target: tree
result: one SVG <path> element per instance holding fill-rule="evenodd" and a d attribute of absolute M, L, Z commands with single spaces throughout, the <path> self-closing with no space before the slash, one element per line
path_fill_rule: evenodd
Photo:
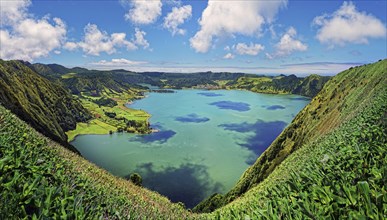
<path fill-rule="evenodd" d="M 130 181 L 134 184 L 138 186 L 142 186 L 142 177 L 137 173 L 132 173 L 129 178 Z"/>

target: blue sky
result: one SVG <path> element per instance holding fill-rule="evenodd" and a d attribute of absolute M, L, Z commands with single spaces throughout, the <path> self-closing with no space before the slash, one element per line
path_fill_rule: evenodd
<path fill-rule="evenodd" d="M 80 66 L 95 69 L 115 69 L 122 68 L 135 71 L 156 71 L 179 72 L 216 71 L 244 72 L 262 74 L 290 74 L 305 75 L 313 73 L 324 74 L 334 74 L 351 66 L 373 62 L 387 57 L 386 34 L 386 21 L 387 1 L 288 1 L 284 0 L 272 1 L 208 1 L 148 0 L 134 1 L 130 0 L 88 1 L 29 1 L 1 0 L 1 17 L 0 54 L 2 59 L 23 59 L 31 62 L 56 63 L 71 67 Z"/>

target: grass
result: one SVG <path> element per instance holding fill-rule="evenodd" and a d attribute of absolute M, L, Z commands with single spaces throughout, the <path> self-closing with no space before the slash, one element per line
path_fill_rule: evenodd
<path fill-rule="evenodd" d="M 231 86 L 230 88 L 233 89 L 243 89 L 258 93 L 281 94 L 286 94 L 290 92 L 288 92 L 273 88 L 271 84 L 273 80 L 273 79 L 269 77 L 265 77 L 261 76 L 262 77 L 241 77 L 237 80 L 236 84 Z"/>
<path fill-rule="evenodd" d="M 73 130 L 66 132 L 66 133 L 68 137 L 68 142 L 70 142 L 74 140 L 76 136 L 80 135 L 89 134 L 108 134 L 110 130 L 111 131 L 115 131 L 117 128 L 108 124 L 105 123 L 97 119 L 94 119 L 87 123 L 77 123 L 77 126 L 75 130 Z"/>
<path fill-rule="evenodd" d="M 321 92 L 294 118 L 292 122 L 260 156 L 254 164 L 245 171 L 235 186 L 220 200 L 218 196 L 216 201 L 207 201 L 202 203 L 195 211 L 205 210 L 207 212 L 227 204 L 236 199 L 255 187 L 261 185 L 260 183 L 270 176 L 286 158 L 295 153 L 309 144 L 333 132 L 339 127 L 373 106 L 373 100 L 386 93 L 385 89 L 387 82 L 385 77 L 386 71 L 387 59 L 374 64 L 357 67 L 343 72 L 337 75 L 327 82 Z M 348 133 L 348 136 L 352 135 Z"/>
<path fill-rule="evenodd" d="M 0 219 L 30 218 L 35 219 L 165 219 L 175 219 L 196 218 L 196 216 L 185 210 L 181 205 L 172 203 L 166 198 L 156 193 L 135 185 L 128 181 L 112 175 L 70 151 L 41 135 L 0 105 Z"/>
<path fill-rule="evenodd" d="M 77 135 L 88 134 L 108 134 L 110 131 L 115 132 L 120 128 L 128 127 L 123 119 L 139 121 L 147 124 L 150 114 L 142 110 L 131 109 L 126 107 L 126 104 L 130 101 L 136 99 L 135 92 L 130 91 L 119 93 L 111 90 L 105 89 L 102 93 L 100 97 L 94 97 L 83 94 L 80 99 L 83 106 L 84 107 L 89 110 L 93 117 L 93 119 L 87 123 L 77 123 L 76 129 L 66 132 L 69 142 L 73 140 Z M 102 97 L 109 98 L 115 100 L 117 103 L 117 105 L 113 107 L 104 106 L 100 106 L 92 101 L 98 99 Z M 116 114 L 115 118 L 108 117 L 104 112 L 112 112 Z M 133 132 L 141 132 L 134 129 Z"/>
<path fill-rule="evenodd" d="M 212 213 L 204 216 L 210 219 L 338 219 L 386 219 L 387 215 L 387 169 L 385 165 L 387 160 L 387 141 L 386 137 L 387 129 L 386 117 L 387 101 L 387 90 L 383 89 L 379 94 L 371 98 L 367 108 L 332 132 L 307 144 L 292 154 L 283 162 L 275 170 L 269 177 L 235 201 Z"/>

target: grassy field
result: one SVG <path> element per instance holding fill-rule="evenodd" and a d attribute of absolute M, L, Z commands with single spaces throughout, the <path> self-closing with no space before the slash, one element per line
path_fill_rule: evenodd
<path fill-rule="evenodd" d="M 135 95 L 140 91 L 129 91 L 121 93 L 118 93 L 114 91 L 105 89 L 99 97 L 88 96 L 83 93 L 80 99 L 83 106 L 90 111 L 94 119 L 86 123 L 78 123 L 75 130 L 73 130 L 66 132 L 69 142 L 73 140 L 77 135 L 86 134 L 108 134 L 110 131 L 115 132 L 120 128 L 126 128 L 127 126 L 125 120 L 133 120 L 138 121 L 143 123 L 147 123 L 150 116 L 148 113 L 142 110 L 139 110 L 128 108 L 125 105 L 132 100 L 139 97 Z M 113 100 L 117 102 L 117 105 L 112 107 L 99 105 L 94 102 L 96 100 L 102 98 L 100 97 L 108 98 Z M 104 112 L 108 112 L 116 114 L 116 117 L 112 118 L 107 116 Z M 138 132 L 135 128 L 132 132 Z"/>
<path fill-rule="evenodd" d="M 105 123 L 97 119 L 94 119 L 87 123 L 77 123 L 77 126 L 75 130 L 72 130 L 65 133 L 68 135 L 68 141 L 71 142 L 77 135 L 90 134 L 108 134 L 110 130 L 111 131 L 115 131 L 117 128 L 108 124 Z"/>

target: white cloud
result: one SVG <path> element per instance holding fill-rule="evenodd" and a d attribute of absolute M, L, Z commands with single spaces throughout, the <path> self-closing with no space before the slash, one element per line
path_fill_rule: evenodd
<path fill-rule="evenodd" d="M 313 18 L 313 25 L 320 27 L 317 33 L 316 38 L 322 43 L 329 45 L 331 48 L 337 45 L 339 46 L 343 46 L 348 43 L 361 44 L 367 44 L 370 37 L 371 38 L 386 38 L 386 27 L 381 21 L 372 15 L 365 12 L 359 12 L 352 2 L 344 2 L 340 8 L 332 14 L 327 14 Z"/>
<path fill-rule="evenodd" d="M 137 45 L 141 46 L 145 49 L 149 47 L 149 43 L 148 42 L 145 38 L 146 32 L 142 31 L 138 28 L 135 28 L 135 38 L 133 42 Z"/>
<path fill-rule="evenodd" d="M 83 50 L 86 54 L 90 55 L 99 56 L 100 53 L 104 52 L 108 54 L 112 54 L 115 53 L 118 47 L 124 47 L 128 50 L 135 50 L 139 47 L 137 46 L 141 46 L 145 49 L 149 47 L 149 43 L 145 38 L 146 33 L 136 28 L 134 38 L 130 41 L 126 40 L 126 33 L 114 33 L 110 35 L 106 32 L 98 29 L 97 25 L 93 24 L 87 24 L 84 29 L 85 35 L 83 40 L 79 42 L 67 42 L 63 47 L 71 51 L 79 48 Z"/>
<path fill-rule="evenodd" d="M 306 51 L 308 48 L 308 46 L 300 41 L 296 39 L 297 35 L 297 32 L 295 28 L 291 27 L 290 27 L 286 33 L 282 36 L 279 42 L 275 45 L 276 51 L 274 54 L 270 54 L 266 53 L 266 58 L 271 59 L 278 57 L 282 57 L 287 56 L 293 53 L 293 52 L 302 51 Z"/>
<path fill-rule="evenodd" d="M 269 1 L 225 1 L 209 0 L 206 8 L 203 12 L 201 18 L 199 19 L 200 29 L 190 40 L 191 47 L 197 52 L 205 53 L 209 50 L 215 37 L 219 37 L 225 35 L 239 34 L 252 36 L 252 35 L 260 33 L 263 24 L 272 22 L 279 9 L 287 4 L 287 0 Z"/>
<path fill-rule="evenodd" d="M 78 46 L 77 43 L 73 42 L 66 42 L 63 47 L 66 49 L 71 51 L 76 50 Z"/>
<path fill-rule="evenodd" d="M 113 67 L 122 66 L 133 66 L 138 65 L 145 64 L 148 62 L 142 61 L 137 61 L 129 60 L 122 58 L 118 59 L 113 59 L 110 61 L 103 60 L 96 62 L 90 63 L 91 65 L 100 66 L 109 66 Z"/>
<path fill-rule="evenodd" d="M 0 1 L 0 6 L 1 10 L 0 17 L 2 22 L 0 23 L 3 25 L 12 24 L 23 19 L 27 17 L 27 10 L 28 6 L 32 3 L 28 0 L 23 0 L 3 1 L 4 0 Z"/>
<path fill-rule="evenodd" d="M 131 8 L 128 13 L 125 14 L 125 19 L 131 21 L 136 24 L 149 24 L 154 23 L 161 14 L 162 12 L 162 4 L 161 0 L 132 0 L 131 3 Z"/>
<path fill-rule="evenodd" d="M 234 59 L 235 57 L 232 53 L 228 53 L 222 58 L 225 59 Z"/>
<path fill-rule="evenodd" d="M 190 5 L 186 5 L 178 8 L 173 6 L 172 10 L 164 19 L 163 27 L 169 30 L 172 34 L 173 35 L 177 34 L 184 35 L 186 31 L 186 30 L 178 28 L 178 26 L 182 24 L 188 19 L 192 16 L 192 6 Z"/>
<path fill-rule="evenodd" d="M 250 43 L 250 45 L 246 45 L 245 43 L 239 43 L 233 46 L 234 49 L 235 47 L 236 52 L 241 55 L 248 55 L 255 56 L 259 54 L 259 52 L 263 51 L 264 50 L 264 46 L 260 44 L 256 44 Z"/>
<path fill-rule="evenodd" d="M 58 48 L 60 48 L 65 39 L 67 30 L 64 22 L 58 18 L 53 18 L 52 20 L 47 16 L 41 19 L 36 19 L 27 13 L 28 6 L 30 5 L 30 1 L 0 1 L 1 5 L 1 19 L 2 23 L 0 31 L 0 57 L 3 59 L 20 59 L 30 61 L 40 57 L 48 56 L 50 52 Z"/>

